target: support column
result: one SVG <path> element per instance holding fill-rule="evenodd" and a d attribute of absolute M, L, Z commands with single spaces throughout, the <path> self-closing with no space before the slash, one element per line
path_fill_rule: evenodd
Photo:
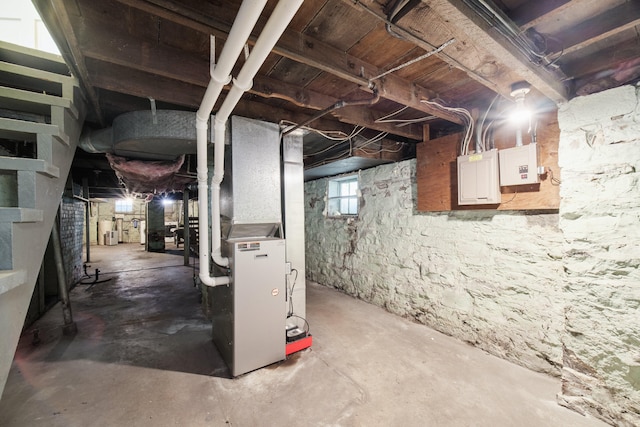
<path fill-rule="evenodd" d="M 73 320 L 66 280 L 61 245 L 58 228 L 59 226 L 58 218 L 54 222 L 52 229 L 51 236 L 58 281 L 59 293 L 59 297 L 61 302 L 64 322 L 63 331 L 64 335 L 74 335 L 77 331 L 77 326 Z"/>
<path fill-rule="evenodd" d="M 190 232 L 189 209 L 189 189 L 185 188 L 183 191 L 183 238 L 184 260 L 184 265 L 187 266 L 189 265 L 190 248 Z"/>
<path fill-rule="evenodd" d="M 90 205 L 89 196 L 88 181 L 87 177 L 82 179 L 83 191 L 83 196 L 87 199 L 86 203 L 85 214 L 85 235 L 86 257 L 86 262 L 89 263 L 90 261 Z"/>
<path fill-rule="evenodd" d="M 147 250 L 150 252 L 165 252 L 165 233 L 164 210 L 163 200 L 159 197 L 154 197 L 154 199 L 147 204 L 146 232 L 147 234 Z"/>

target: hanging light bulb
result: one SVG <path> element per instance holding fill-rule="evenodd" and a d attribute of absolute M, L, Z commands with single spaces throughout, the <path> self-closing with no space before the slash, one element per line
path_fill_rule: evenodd
<path fill-rule="evenodd" d="M 531 112 L 525 103 L 525 97 L 530 91 L 530 85 L 526 82 L 519 82 L 512 84 L 510 95 L 514 98 L 516 105 L 510 116 L 512 122 L 519 125 L 529 122 L 532 114 Z"/>

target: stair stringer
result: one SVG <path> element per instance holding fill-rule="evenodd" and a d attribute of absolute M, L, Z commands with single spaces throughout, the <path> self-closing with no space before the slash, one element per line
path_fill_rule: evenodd
<path fill-rule="evenodd" d="M 1 224 L 10 227 L 11 263 L 11 271 L 4 270 L 0 272 L 11 277 L 14 281 L 0 287 L 0 343 L 0 392 L 4 389 L 24 323 L 31 298 L 58 209 L 79 139 L 84 119 L 84 106 L 76 105 L 80 113 L 76 119 L 76 110 L 52 105 L 51 119 L 53 125 L 57 125 L 60 131 L 59 135 L 42 134 L 36 135 L 39 151 L 47 151 L 48 161 L 59 170 L 59 176 L 55 178 L 36 173 L 34 211 L 42 213 L 42 221 L 34 221 L 29 218 L 21 221 Z"/>

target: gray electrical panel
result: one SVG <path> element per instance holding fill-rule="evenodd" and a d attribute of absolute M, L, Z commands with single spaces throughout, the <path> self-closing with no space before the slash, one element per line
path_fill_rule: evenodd
<path fill-rule="evenodd" d="M 457 158 L 458 185 L 458 205 L 500 204 L 501 198 L 499 179 L 498 158 L 497 149 L 470 155 L 461 156 Z"/>
<path fill-rule="evenodd" d="M 531 144 L 504 149 L 499 151 L 500 171 L 500 186 L 507 186 L 529 184 L 534 184 L 539 182 L 538 167 L 538 153 L 537 144 L 531 142 Z"/>
<path fill-rule="evenodd" d="M 226 241 L 230 262 L 232 283 L 227 286 L 212 287 L 213 339 L 223 358 L 229 367 L 233 376 L 237 376 L 285 359 L 285 326 L 286 318 L 285 305 L 285 240 L 277 238 L 255 238 L 251 239 L 230 239 Z"/>

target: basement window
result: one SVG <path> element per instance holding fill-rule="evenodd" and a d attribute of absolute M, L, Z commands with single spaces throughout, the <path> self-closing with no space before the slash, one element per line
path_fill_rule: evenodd
<path fill-rule="evenodd" d="M 115 212 L 118 213 L 133 213 L 133 200 L 131 199 L 119 199 L 115 201 Z"/>
<path fill-rule="evenodd" d="M 338 178 L 330 179 L 328 183 L 328 208 L 327 215 L 330 217 L 355 216 L 358 214 L 358 178 L 357 174 Z"/>

